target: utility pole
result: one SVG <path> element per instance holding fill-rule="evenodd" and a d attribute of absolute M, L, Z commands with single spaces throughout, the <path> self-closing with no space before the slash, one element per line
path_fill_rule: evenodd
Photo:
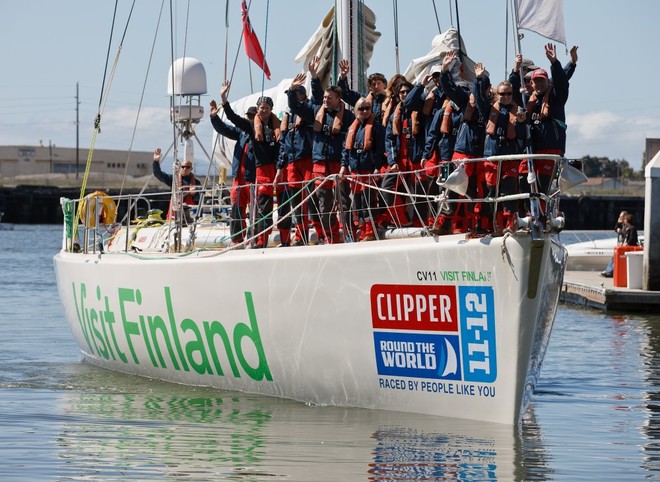
<path fill-rule="evenodd" d="M 50 139 L 49 140 L 49 174 L 53 172 L 53 164 L 52 143 Z"/>
<path fill-rule="evenodd" d="M 79 104 L 80 106 L 79 97 L 79 81 L 76 84 L 76 177 L 75 175 L 77 181 L 79 177 Z"/>

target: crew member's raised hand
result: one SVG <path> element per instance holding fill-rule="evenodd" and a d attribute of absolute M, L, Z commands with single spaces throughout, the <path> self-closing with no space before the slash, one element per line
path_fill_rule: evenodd
<path fill-rule="evenodd" d="M 545 47 L 545 52 L 546 56 L 552 65 L 557 58 L 556 51 L 556 45 L 552 44 L 553 43 L 548 43 Z"/>
<path fill-rule="evenodd" d="M 218 115 L 220 109 L 217 104 L 215 100 L 211 100 L 210 105 L 210 116 L 213 117 Z"/>
<path fill-rule="evenodd" d="M 339 61 L 340 74 L 340 78 L 345 79 L 347 76 L 350 70 L 350 66 L 349 62 L 345 59 L 343 59 Z"/>
<path fill-rule="evenodd" d="M 320 56 L 315 56 L 309 63 L 308 68 L 312 79 L 314 79 L 318 78 L 318 68 L 319 66 L 321 61 Z"/>
<path fill-rule="evenodd" d="M 220 91 L 222 102 L 223 104 L 227 103 L 227 99 L 229 88 L 230 90 L 231 82 L 228 80 L 226 80 L 222 83 Z"/>

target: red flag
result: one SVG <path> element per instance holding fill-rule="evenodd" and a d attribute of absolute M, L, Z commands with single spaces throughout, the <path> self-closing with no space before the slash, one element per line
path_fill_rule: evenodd
<path fill-rule="evenodd" d="M 249 19 L 247 6 L 245 0 L 243 0 L 242 5 L 243 38 L 244 45 L 247 56 L 257 64 L 264 72 L 267 78 L 270 80 L 270 71 L 262 50 L 258 39 L 252 27 Z"/>

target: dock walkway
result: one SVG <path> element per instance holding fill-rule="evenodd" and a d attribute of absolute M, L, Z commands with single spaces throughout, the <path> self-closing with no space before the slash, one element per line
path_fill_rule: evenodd
<path fill-rule="evenodd" d="M 648 291 L 614 286 L 612 278 L 601 277 L 598 271 L 566 271 L 560 296 L 560 300 L 564 302 L 608 311 L 651 312 L 660 313 L 660 291 Z"/>

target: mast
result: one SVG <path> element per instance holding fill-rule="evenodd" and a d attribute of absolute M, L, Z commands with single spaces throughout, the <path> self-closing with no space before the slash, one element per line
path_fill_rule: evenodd
<path fill-rule="evenodd" d="M 350 67 L 348 78 L 349 85 L 356 86 L 358 91 L 366 91 L 366 76 L 364 59 L 360 50 L 360 36 L 363 35 L 361 8 L 362 6 L 360 0 L 337 0 L 335 4 L 336 30 L 336 49 L 335 56 L 333 60 L 332 77 L 335 82 L 338 77 L 337 64 L 339 60 L 344 59 L 348 60 Z"/>

